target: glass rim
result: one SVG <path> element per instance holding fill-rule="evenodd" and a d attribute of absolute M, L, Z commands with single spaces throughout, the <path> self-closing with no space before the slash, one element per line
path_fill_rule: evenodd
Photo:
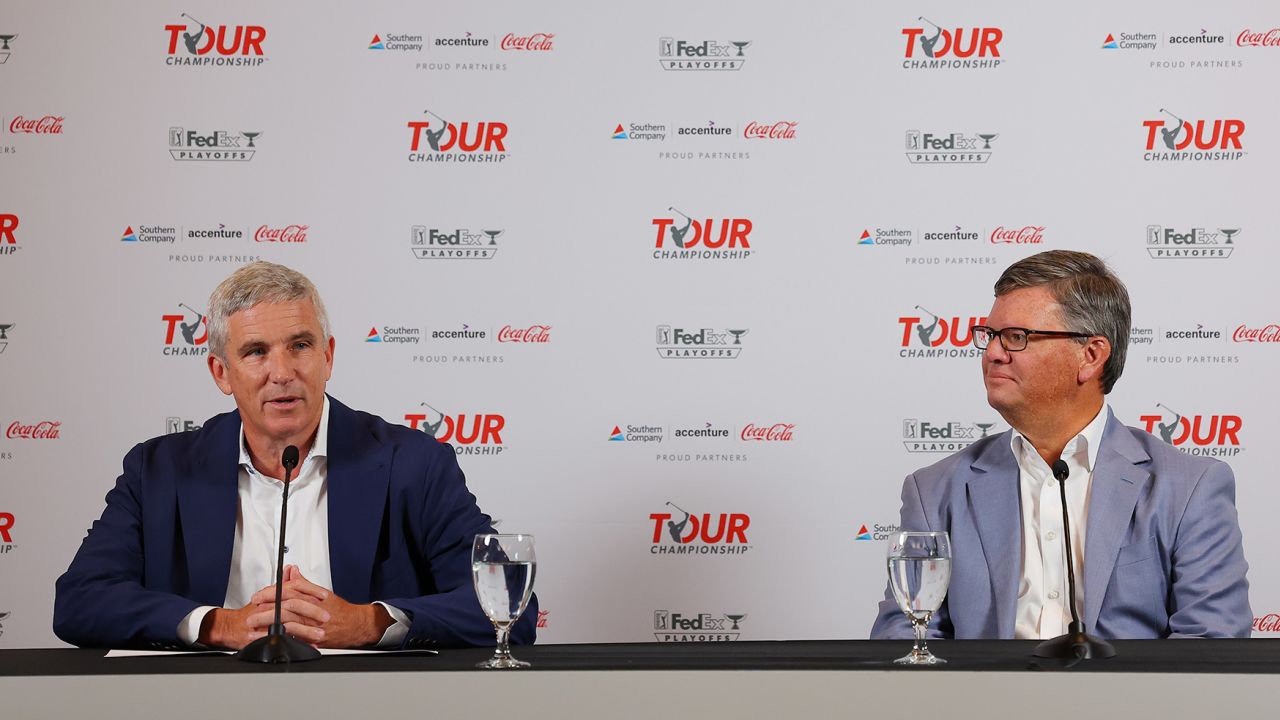
<path fill-rule="evenodd" d="M 479 533 L 474 536 L 475 539 L 486 538 L 523 538 L 534 539 L 535 535 L 528 533 Z"/>

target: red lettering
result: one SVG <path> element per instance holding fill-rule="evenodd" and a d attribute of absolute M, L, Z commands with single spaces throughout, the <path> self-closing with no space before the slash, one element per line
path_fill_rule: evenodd
<path fill-rule="evenodd" d="M 917 38 L 923 34 L 924 30 L 920 28 L 903 28 L 902 33 L 906 38 L 905 58 L 909 58 L 913 57 L 914 48 Z"/>
<path fill-rule="evenodd" d="M 13 543 L 11 531 L 15 523 L 15 519 L 14 515 L 10 513 L 0 512 L 0 538 L 6 543 Z"/>
<path fill-rule="evenodd" d="M 739 543 L 746 544 L 745 532 L 750 523 L 750 517 L 746 514 L 738 513 L 730 514 L 730 522 L 728 532 L 727 543 Z"/>
<path fill-rule="evenodd" d="M 426 414 L 406 414 L 404 417 L 407 422 L 408 420 L 410 429 L 416 430 L 420 429 L 421 424 L 425 423 L 426 418 Z"/>
<path fill-rule="evenodd" d="M 179 35 L 186 30 L 186 25 L 166 25 L 165 28 L 170 34 L 169 43 L 167 52 L 172 55 L 176 53 Z"/>
<path fill-rule="evenodd" d="M 174 341 L 174 337 L 177 325 L 185 319 L 183 315 L 163 315 L 161 319 L 168 323 L 166 332 L 165 345 L 171 345 Z"/>
<path fill-rule="evenodd" d="M 654 521 L 654 531 L 652 543 L 657 544 L 661 542 L 664 525 L 671 517 L 671 513 L 653 513 L 648 516 Z"/>
<path fill-rule="evenodd" d="M 15 232 L 19 225 L 19 217 L 15 214 L 0 214 L 0 241 L 4 241 L 12 245 L 16 245 L 16 239 Z"/>

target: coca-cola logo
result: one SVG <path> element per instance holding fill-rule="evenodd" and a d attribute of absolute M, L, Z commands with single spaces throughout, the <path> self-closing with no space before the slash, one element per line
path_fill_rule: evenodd
<path fill-rule="evenodd" d="M 549 610 L 540 610 L 538 612 L 536 627 L 539 629 L 545 629 L 548 625 Z"/>
<path fill-rule="evenodd" d="M 1238 343 L 1247 342 L 1280 342 L 1280 325 L 1274 324 L 1270 324 L 1260 327 L 1251 328 L 1241 323 L 1235 330 L 1232 337 L 1233 341 Z"/>
<path fill-rule="evenodd" d="M 514 328 L 506 324 L 499 332 L 497 338 L 498 342 L 523 343 L 549 343 L 551 326 L 547 325 L 534 325 L 523 328 Z"/>
<path fill-rule="evenodd" d="M 40 118 L 25 118 L 21 114 L 12 120 L 9 127 L 10 132 L 16 134 L 63 134 L 63 116 L 46 115 Z"/>
<path fill-rule="evenodd" d="M 1252 628 L 1254 632 L 1280 632 L 1280 614 L 1276 613 L 1269 613 L 1263 616 L 1254 617 Z"/>
<path fill-rule="evenodd" d="M 44 440 L 60 438 L 60 431 L 61 421 L 44 421 L 26 426 L 19 421 L 14 421 L 8 427 L 6 435 L 10 439 L 40 439 Z"/>
<path fill-rule="evenodd" d="M 294 243 L 302 243 L 306 241 L 308 225 L 288 225 L 277 229 L 263 224 L 257 230 L 254 236 L 255 242 Z"/>
<path fill-rule="evenodd" d="M 771 124 L 750 122 L 744 128 L 743 137 L 749 139 L 766 139 L 789 140 L 795 138 L 798 122 L 792 121 L 779 121 Z"/>
<path fill-rule="evenodd" d="M 1250 29 L 1243 30 L 1239 33 L 1236 43 L 1238 47 L 1273 47 L 1280 46 L 1280 28 L 1274 28 L 1261 32 L 1256 32 Z"/>
<path fill-rule="evenodd" d="M 778 423 L 758 426 L 749 422 L 742 430 L 740 434 L 742 441 L 789 442 L 793 440 L 793 434 L 795 427 L 795 423 Z"/>
<path fill-rule="evenodd" d="M 992 231 L 990 238 L 991 244 L 1041 244 L 1043 240 L 1043 233 L 1046 226 L 1032 226 L 1028 225 L 1021 228 L 1007 228 L 1000 226 Z"/>
<path fill-rule="evenodd" d="M 520 36 L 509 32 L 501 41 L 500 48 L 505 51 L 512 51 L 549 52 L 553 50 L 553 43 L 555 35 L 551 33 L 536 33 L 525 36 Z"/>

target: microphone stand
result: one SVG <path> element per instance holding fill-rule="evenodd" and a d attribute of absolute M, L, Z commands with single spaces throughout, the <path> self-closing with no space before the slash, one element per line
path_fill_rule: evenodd
<path fill-rule="evenodd" d="M 319 659 L 322 655 L 316 648 L 285 633 L 281 618 L 283 561 L 290 477 L 299 460 L 299 452 L 296 446 L 290 445 L 283 451 L 282 464 L 285 470 L 277 564 L 274 621 L 270 627 L 267 635 L 248 644 L 237 653 L 238 659 L 248 662 L 267 663 L 291 663 Z"/>
<path fill-rule="evenodd" d="M 1065 489 L 1065 482 L 1069 474 L 1069 468 L 1062 459 L 1055 461 L 1052 468 L 1053 474 L 1059 483 L 1064 525 L 1064 540 L 1067 552 L 1067 570 L 1070 608 L 1072 617 L 1067 633 L 1038 644 L 1033 653 L 1034 657 L 1071 659 L 1075 662 L 1093 658 L 1109 658 L 1116 655 L 1115 648 L 1105 641 L 1085 633 L 1076 608 L 1076 594 L 1068 511 Z"/>

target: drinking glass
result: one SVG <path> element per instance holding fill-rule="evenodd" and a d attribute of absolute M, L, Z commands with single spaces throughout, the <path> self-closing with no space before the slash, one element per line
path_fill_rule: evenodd
<path fill-rule="evenodd" d="M 531 596 L 536 568 L 533 536 L 525 534 L 481 534 L 475 536 L 472 554 L 472 566 L 474 586 L 480 605 L 495 627 L 497 643 L 495 655 L 476 667 L 485 668 L 522 668 L 530 665 L 512 657 L 509 648 L 509 631 L 524 611 Z"/>
<path fill-rule="evenodd" d="M 892 537 L 887 558 L 890 586 L 899 606 L 909 619 L 915 632 L 915 644 L 911 652 L 896 660 L 894 664 L 931 665 L 947 662 L 929 652 L 924 638 L 931 618 L 941 605 L 947 593 L 950 578 L 951 552 L 949 537 L 946 532 L 899 532 Z"/>

